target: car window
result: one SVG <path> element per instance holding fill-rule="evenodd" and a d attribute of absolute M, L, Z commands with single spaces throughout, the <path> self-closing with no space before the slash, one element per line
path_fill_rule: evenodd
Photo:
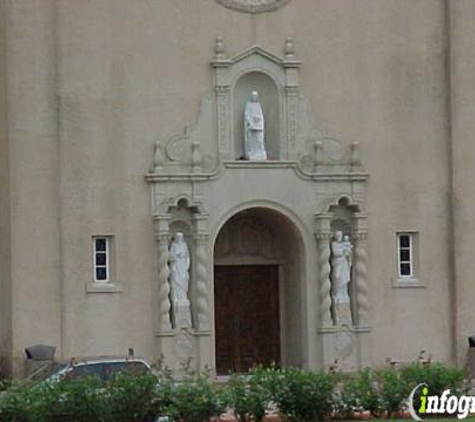
<path fill-rule="evenodd" d="M 67 378 L 82 378 L 90 376 L 96 376 L 102 379 L 103 377 L 103 363 L 95 363 L 91 364 L 81 364 L 74 366 L 72 370 L 67 374 Z"/>
<path fill-rule="evenodd" d="M 46 380 L 54 376 L 64 370 L 68 365 L 65 363 L 52 362 L 52 363 L 46 365 L 40 368 L 31 374 L 28 378 L 31 381 L 41 381 Z"/>
<path fill-rule="evenodd" d="M 116 362 L 104 363 L 104 379 L 106 380 L 117 373 L 126 371 L 126 372 L 138 375 L 144 374 L 148 372 L 148 367 L 144 363 L 135 361 L 133 362 L 128 361 L 126 362 Z"/>

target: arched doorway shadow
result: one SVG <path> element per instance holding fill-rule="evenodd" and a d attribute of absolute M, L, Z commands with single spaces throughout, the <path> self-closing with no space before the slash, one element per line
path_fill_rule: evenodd
<path fill-rule="evenodd" d="M 302 365 L 303 359 L 302 334 L 305 308 L 303 279 L 305 265 L 303 241 L 298 229 L 290 219 L 276 210 L 263 207 L 256 207 L 243 210 L 229 218 L 219 231 L 214 246 L 214 285 L 215 347 L 216 369 L 218 374 L 227 374 L 231 372 L 246 373 L 253 365 Z"/>

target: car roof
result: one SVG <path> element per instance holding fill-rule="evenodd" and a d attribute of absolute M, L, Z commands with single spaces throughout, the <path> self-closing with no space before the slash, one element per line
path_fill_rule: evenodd
<path fill-rule="evenodd" d="M 150 368 L 150 365 L 146 359 L 140 357 L 132 356 L 114 355 L 110 356 L 102 355 L 100 356 L 78 357 L 72 357 L 69 359 L 64 359 L 58 362 L 60 363 L 71 364 L 75 365 L 82 364 L 108 363 L 125 362 L 139 362 L 144 364 Z"/>

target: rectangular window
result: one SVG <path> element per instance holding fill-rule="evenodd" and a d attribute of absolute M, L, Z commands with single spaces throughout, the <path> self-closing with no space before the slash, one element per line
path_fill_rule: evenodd
<path fill-rule="evenodd" d="M 413 247 L 414 240 L 413 238 L 413 234 L 409 233 L 397 233 L 398 273 L 399 278 L 413 278 L 414 276 Z"/>
<path fill-rule="evenodd" d="M 104 236 L 94 236 L 93 239 L 93 261 L 94 281 L 102 283 L 110 281 L 110 248 L 111 250 L 110 241 L 110 237 Z"/>

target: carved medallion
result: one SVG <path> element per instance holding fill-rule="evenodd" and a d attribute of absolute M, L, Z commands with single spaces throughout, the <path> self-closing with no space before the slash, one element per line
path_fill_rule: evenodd
<path fill-rule="evenodd" d="M 249 13 L 255 13 L 268 12 L 276 9 L 283 6 L 291 0 L 215 0 L 226 7 L 242 12 Z"/>

